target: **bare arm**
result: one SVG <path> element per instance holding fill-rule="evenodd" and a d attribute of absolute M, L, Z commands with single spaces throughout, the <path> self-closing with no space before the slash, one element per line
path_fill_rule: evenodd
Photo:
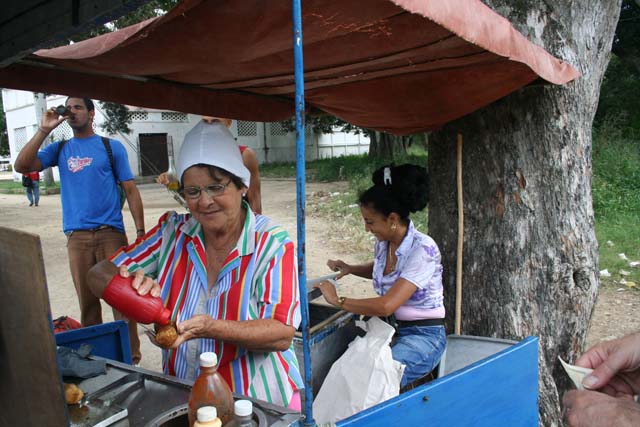
<path fill-rule="evenodd" d="M 373 265 L 373 261 L 365 264 L 353 265 L 348 264 L 341 260 L 328 260 L 327 264 L 329 268 L 333 271 L 340 271 L 336 278 L 338 279 L 346 275 L 351 274 L 368 279 L 372 279 Z"/>
<path fill-rule="evenodd" d="M 33 171 L 42 171 L 42 165 L 37 156 L 38 151 L 45 140 L 49 136 L 50 132 L 67 118 L 58 115 L 53 108 L 46 111 L 42 118 L 40 126 L 34 135 L 30 140 L 20 151 L 14 165 L 15 171 L 22 173 L 27 173 Z"/>
<path fill-rule="evenodd" d="M 145 226 L 144 223 L 144 211 L 140 193 L 133 179 L 128 181 L 124 181 L 120 183 L 125 192 L 129 208 L 136 227 L 136 232 L 138 237 L 144 235 Z"/>
<path fill-rule="evenodd" d="M 264 352 L 281 351 L 288 349 L 291 344 L 295 331 L 293 327 L 284 324 L 277 320 L 271 319 L 264 319 L 244 321 L 220 320 L 215 320 L 208 315 L 198 315 L 177 324 L 179 335 L 172 347 L 176 348 L 185 341 L 196 338 L 212 338 L 235 344 L 250 351 Z"/>
<path fill-rule="evenodd" d="M 379 297 L 358 299 L 350 298 L 346 298 L 341 306 L 335 287 L 330 282 L 326 281 L 320 283 L 315 286 L 321 290 L 325 298 L 329 303 L 352 313 L 368 316 L 378 316 L 383 317 L 390 316 L 413 295 L 417 288 L 414 284 L 400 277 L 394 284 L 390 290 L 384 295 Z"/>
<path fill-rule="evenodd" d="M 259 169 L 259 164 L 255 153 L 252 149 L 247 147 L 242 154 L 243 162 L 245 166 L 249 169 L 251 175 L 250 180 L 250 186 L 247 193 L 247 198 L 249 202 L 250 206 L 254 213 L 262 214 L 261 195 L 261 189 Z"/>
<path fill-rule="evenodd" d="M 216 320 L 208 315 L 197 315 L 178 323 L 177 328 L 179 335 L 171 348 L 176 348 L 188 340 L 199 338 L 212 338 L 233 343 L 248 350 L 260 352 L 283 351 L 290 347 L 295 332 L 294 328 L 274 319 L 264 319 L 244 321 Z M 131 285 L 142 295 L 149 293 L 155 296 L 160 296 L 160 287 L 154 280 L 144 276 L 142 269 L 133 273 L 127 273 L 126 267 L 122 267 L 118 270 L 111 262 L 104 261 L 95 266 L 90 272 L 90 287 L 96 296 L 101 296 L 102 292 L 113 275 L 118 272 L 124 277 L 132 274 L 136 277 Z M 106 262 L 111 265 L 103 265 Z"/>
<path fill-rule="evenodd" d="M 88 278 L 88 284 L 91 291 L 97 298 L 101 298 L 104 290 L 114 275 L 118 272 L 118 268 L 108 260 L 102 260 L 91 268 L 88 273 L 87 280 Z"/>

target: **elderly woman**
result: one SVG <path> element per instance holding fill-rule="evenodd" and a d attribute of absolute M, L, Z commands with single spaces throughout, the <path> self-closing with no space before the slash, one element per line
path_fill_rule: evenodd
<path fill-rule="evenodd" d="M 140 295 L 149 294 L 161 297 L 172 312 L 172 320 L 177 324 L 178 338 L 169 350 L 163 350 L 164 372 L 185 379 L 195 379 L 199 371 L 198 358 L 201 352 L 214 352 L 218 355 L 219 371 L 235 393 L 298 409 L 302 382 L 292 343 L 300 317 L 294 245 L 285 230 L 274 224 L 266 217 L 254 214 L 244 198 L 250 182 L 250 176 L 231 133 L 221 122 L 200 122 L 186 135 L 178 156 L 177 165 L 181 193 L 188 204 L 190 214 L 165 213 L 159 220 L 156 226 L 130 246 L 122 248 L 109 259 L 95 266 L 89 274 L 93 292 L 102 296 L 102 291 L 115 273 L 124 276 L 134 275 L 132 285 Z M 215 141 L 215 151 L 209 148 Z"/>
<path fill-rule="evenodd" d="M 340 272 L 337 278 L 350 274 L 373 279 L 373 286 L 378 297 L 361 299 L 338 297 L 335 287 L 330 282 L 323 282 L 317 285 L 328 302 L 344 310 L 361 315 L 386 317 L 394 315 L 399 330 L 392 344 L 392 357 L 406 366 L 401 383 L 401 388 L 430 372 L 438 363 L 444 351 L 446 340 L 444 326 L 445 310 L 443 304 L 442 269 L 439 249 L 431 237 L 416 230 L 409 217 L 410 213 L 424 209 L 427 204 L 428 175 L 424 168 L 409 164 L 381 168 L 373 174 L 373 185 L 360 196 L 359 203 L 366 230 L 372 233 L 376 239 L 373 262 L 353 266 L 341 260 L 329 260 L 327 264 L 332 270 Z"/>

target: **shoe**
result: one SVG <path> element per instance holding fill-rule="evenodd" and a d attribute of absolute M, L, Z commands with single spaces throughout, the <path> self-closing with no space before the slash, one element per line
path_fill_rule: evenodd
<path fill-rule="evenodd" d="M 29 205 L 30 207 L 33 206 L 33 203 L 30 203 Z"/>
<path fill-rule="evenodd" d="M 35 207 L 38 207 L 38 204 L 36 202 Z"/>

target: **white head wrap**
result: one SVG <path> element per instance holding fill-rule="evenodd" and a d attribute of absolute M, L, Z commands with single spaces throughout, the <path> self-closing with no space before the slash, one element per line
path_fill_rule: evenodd
<path fill-rule="evenodd" d="M 185 171 L 192 166 L 199 164 L 211 165 L 225 170 L 241 179 L 245 186 L 249 188 L 250 171 L 244 166 L 239 148 L 230 131 L 221 122 L 217 121 L 209 124 L 201 120 L 197 125 L 186 134 L 177 158 L 177 171 L 178 177 L 182 182 L 182 177 Z"/>

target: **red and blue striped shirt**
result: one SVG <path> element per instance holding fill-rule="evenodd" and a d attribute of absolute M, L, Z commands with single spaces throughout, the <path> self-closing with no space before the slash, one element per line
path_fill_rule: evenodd
<path fill-rule="evenodd" d="M 285 230 L 262 215 L 254 215 L 245 202 L 247 214 L 241 236 L 220 270 L 216 283 L 209 294 L 207 283 L 205 245 L 201 225 L 188 214 L 168 212 L 161 217 L 157 225 L 132 245 L 122 248 L 110 258 L 116 266 L 126 265 L 130 271 L 142 269 L 159 283 L 165 306 L 172 310 L 172 318 L 176 323 L 198 314 L 207 314 L 216 319 L 243 321 L 259 319 L 275 319 L 296 329 L 300 322 L 299 296 L 294 245 Z M 214 339 L 195 339 L 185 343 L 176 350 L 163 350 L 163 367 L 165 373 L 186 379 L 195 379 L 199 371 L 198 358 L 200 353 L 213 351 L 218 354 L 219 371 L 234 392 L 273 403 L 287 406 L 293 393 L 304 387 L 292 343 L 288 350 L 280 352 L 251 352 L 232 343 Z"/>

